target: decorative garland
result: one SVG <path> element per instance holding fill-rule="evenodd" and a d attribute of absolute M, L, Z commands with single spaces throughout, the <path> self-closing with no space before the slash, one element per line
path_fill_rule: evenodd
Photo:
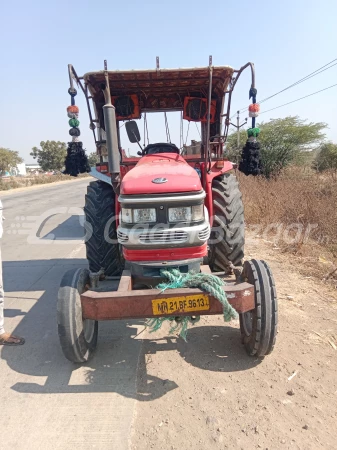
<path fill-rule="evenodd" d="M 259 114 L 260 109 L 260 105 L 256 103 L 252 103 L 254 104 L 250 104 L 248 109 L 249 111 L 249 117 L 257 117 Z"/>
<path fill-rule="evenodd" d="M 247 130 L 248 138 L 253 137 L 257 138 L 260 132 L 260 129 L 257 127 L 253 128 L 251 128 Z"/>
<path fill-rule="evenodd" d="M 252 98 L 253 102 L 249 107 L 249 115 L 252 119 L 252 128 L 248 129 L 247 132 L 248 138 L 244 147 L 242 151 L 241 160 L 239 166 L 239 170 L 248 176 L 249 175 L 257 176 L 262 174 L 263 170 L 260 151 L 261 150 L 260 143 L 256 139 L 260 133 L 260 129 L 257 127 L 255 127 L 255 119 L 259 114 L 260 109 L 260 105 L 256 102 L 256 98 L 257 92 L 256 88 L 251 87 L 249 94 L 249 98 Z"/>
<path fill-rule="evenodd" d="M 239 166 L 239 170 L 248 176 L 249 175 L 257 176 L 262 174 L 262 165 L 260 153 L 260 143 L 256 141 L 256 139 L 252 134 L 248 139 L 242 151 L 241 160 Z M 249 129 L 248 132 L 250 132 L 255 129 Z"/>
<path fill-rule="evenodd" d="M 79 127 L 80 123 L 78 119 L 79 112 L 79 108 L 75 104 L 75 97 L 77 93 L 76 89 L 72 88 L 69 88 L 68 92 L 71 97 L 71 105 L 67 107 L 67 114 L 69 118 L 69 123 L 70 127 L 69 133 L 72 138 L 72 142 L 68 142 L 67 155 L 65 161 L 65 169 L 64 173 L 72 176 L 76 176 L 81 173 L 90 172 L 90 167 L 86 153 L 82 146 L 82 142 L 79 141 L 80 131 Z"/>

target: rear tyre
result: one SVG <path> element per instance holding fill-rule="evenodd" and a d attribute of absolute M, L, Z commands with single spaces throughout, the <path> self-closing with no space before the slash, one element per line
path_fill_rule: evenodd
<path fill-rule="evenodd" d="M 262 357 L 271 353 L 274 347 L 277 333 L 278 315 L 278 311 L 276 291 L 274 280 L 270 268 L 266 262 L 257 260 L 251 260 L 244 263 L 242 275 L 242 280 L 254 285 L 255 291 L 255 309 L 246 313 L 240 314 L 240 325 L 242 340 L 248 354 L 252 356 Z"/>
<path fill-rule="evenodd" d="M 85 227 L 89 239 L 86 239 L 86 252 L 90 270 L 97 273 L 103 267 L 105 275 L 109 276 L 120 275 L 124 266 L 124 260 L 122 256 L 122 251 L 118 243 L 117 238 L 115 214 L 115 194 L 111 185 L 101 181 L 94 181 L 89 184 L 85 198 L 85 205 L 84 209 L 85 215 Z"/>
<path fill-rule="evenodd" d="M 242 200 L 242 196 L 235 176 L 231 174 L 224 174 L 221 179 L 214 179 L 212 187 L 213 213 L 213 223 L 210 241 L 208 259 L 212 271 L 230 271 L 231 263 L 235 266 L 241 266 L 244 255 L 244 245 L 245 241 L 244 234 L 244 210 Z"/>
<path fill-rule="evenodd" d="M 72 362 L 77 363 L 81 363 L 89 360 L 93 353 L 97 345 L 98 327 L 98 322 L 94 320 L 83 319 L 80 295 L 88 288 L 90 282 L 89 277 L 89 271 L 86 269 L 71 269 L 64 274 L 58 293 L 57 312 L 58 333 L 62 350 L 66 358 Z"/>

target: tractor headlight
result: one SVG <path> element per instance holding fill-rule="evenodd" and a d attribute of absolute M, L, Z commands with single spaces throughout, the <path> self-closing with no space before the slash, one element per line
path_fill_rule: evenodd
<path fill-rule="evenodd" d="M 121 213 L 122 211 L 122 222 L 127 223 L 132 223 L 132 210 L 128 208 L 122 208 Z"/>
<path fill-rule="evenodd" d="M 190 222 L 192 218 L 192 209 L 189 205 L 189 207 L 181 207 L 169 208 L 168 213 L 169 218 L 169 222 Z"/>
<path fill-rule="evenodd" d="M 186 207 L 181 207 L 169 208 L 168 213 L 169 218 L 169 222 L 175 222 L 173 223 L 184 222 L 190 222 L 199 221 L 204 218 L 204 208 L 202 203 L 201 205 L 197 205 Z"/>
<path fill-rule="evenodd" d="M 126 208 L 122 208 L 122 221 L 125 223 L 151 223 L 156 222 L 156 212 L 155 208 L 146 208 L 136 209 Z"/>
<path fill-rule="evenodd" d="M 198 205 L 196 205 L 192 206 L 192 221 L 200 221 L 204 219 L 204 205 L 202 204 Z"/>
<path fill-rule="evenodd" d="M 136 223 L 147 223 L 156 222 L 156 212 L 155 208 L 146 208 L 142 209 L 133 209 L 133 222 Z"/>

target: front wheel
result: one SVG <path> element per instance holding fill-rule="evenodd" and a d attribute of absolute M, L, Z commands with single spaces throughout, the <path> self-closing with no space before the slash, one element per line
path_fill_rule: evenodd
<path fill-rule="evenodd" d="M 271 353 L 274 347 L 277 333 L 278 313 L 276 290 L 273 276 L 269 267 L 265 261 L 251 260 L 244 263 L 242 275 L 242 280 L 247 282 L 253 285 L 255 289 L 255 310 L 240 314 L 240 325 L 242 340 L 248 354 L 252 356 L 262 357 Z"/>
<path fill-rule="evenodd" d="M 80 295 L 88 288 L 90 282 L 88 269 L 71 269 L 65 273 L 62 279 L 58 294 L 57 313 L 58 333 L 62 350 L 66 358 L 75 363 L 80 363 L 88 361 L 95 349 L 97 344 L 98 328 L 98 322 L 94 320 L 83 319 Z"/>

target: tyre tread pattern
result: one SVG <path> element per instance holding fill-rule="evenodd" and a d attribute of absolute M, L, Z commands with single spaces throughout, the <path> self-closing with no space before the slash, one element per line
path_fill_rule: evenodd
<path fill-rule="evenodd" d="M 64 274 L 58 293 L 57 312 L 58 333 L 62 350 L 66 358 L 72 362 L 77 363 L 88 361 L 97 345 L 98 327 L 98 322 L 95 321 L 93 334 L 89 343 L 87 342 L 84 335 L 82 313 L 80 294 L 84 292 L 86 284 L 89 282 L 89 270 L 80 268 L 78 269 L 71 269 Z"/>
<path fill-rule="evenodd" d="M 97 273 L 103 267 L 105 275 L 109 276 L 120 275 L 122 268 L 122 260 L 117 240 L 116 223 L 114 219 L 115 213 L 115 195 L 111 186 L 105 182 L 99 181 L 94 181 L 89 184 L 85 198 L 85 205 L 84 209 L 86 222 L 85 227 L 88 233 L 92 235 L 86 241 L 86 252 L 90 270 Z M 116 243 L 107 242 L 107 238 L 114 241 Z"/>
<path fill-rule="evenodd" d="M 225 174 L 220 178 L 216 178 L 213 182 L 212 189 L 213 211 L 214 218 L 213 221 L 213 227 L 220 227 L 223 233 L 223 239 L 218 240 L 218 232 L 213 230 L 210 239 L 214 239 L 216 243 L 210 244 L 209 261 L 212 271 L 226 271 L 230 267 L 231 263 L 235 266 L 241 266 L 244 256 L 244 245 L 245 241 L 244 232 L 244 211 L 242 197 L 236 177 L 232 174 Z"/>
<path fill-rule="evenodd" d="M 274 279 L 270 269 L 266 262 L 253 259 L 245 262 L 243 273 L 244 278 L 255 287 L 255 308 L 253 318 L 253 330 L 251 336 L 246 336 L 244 330 L 242 323 L 243 319 L 241 315 L 240 320 L 242 339 L 245 345 L 247 352 L 252 356 L 257 356 L 262 357 L 271 353 L 274 347 L 277 333 L 278 315 L 278 308 L 276 290 Z"/>

